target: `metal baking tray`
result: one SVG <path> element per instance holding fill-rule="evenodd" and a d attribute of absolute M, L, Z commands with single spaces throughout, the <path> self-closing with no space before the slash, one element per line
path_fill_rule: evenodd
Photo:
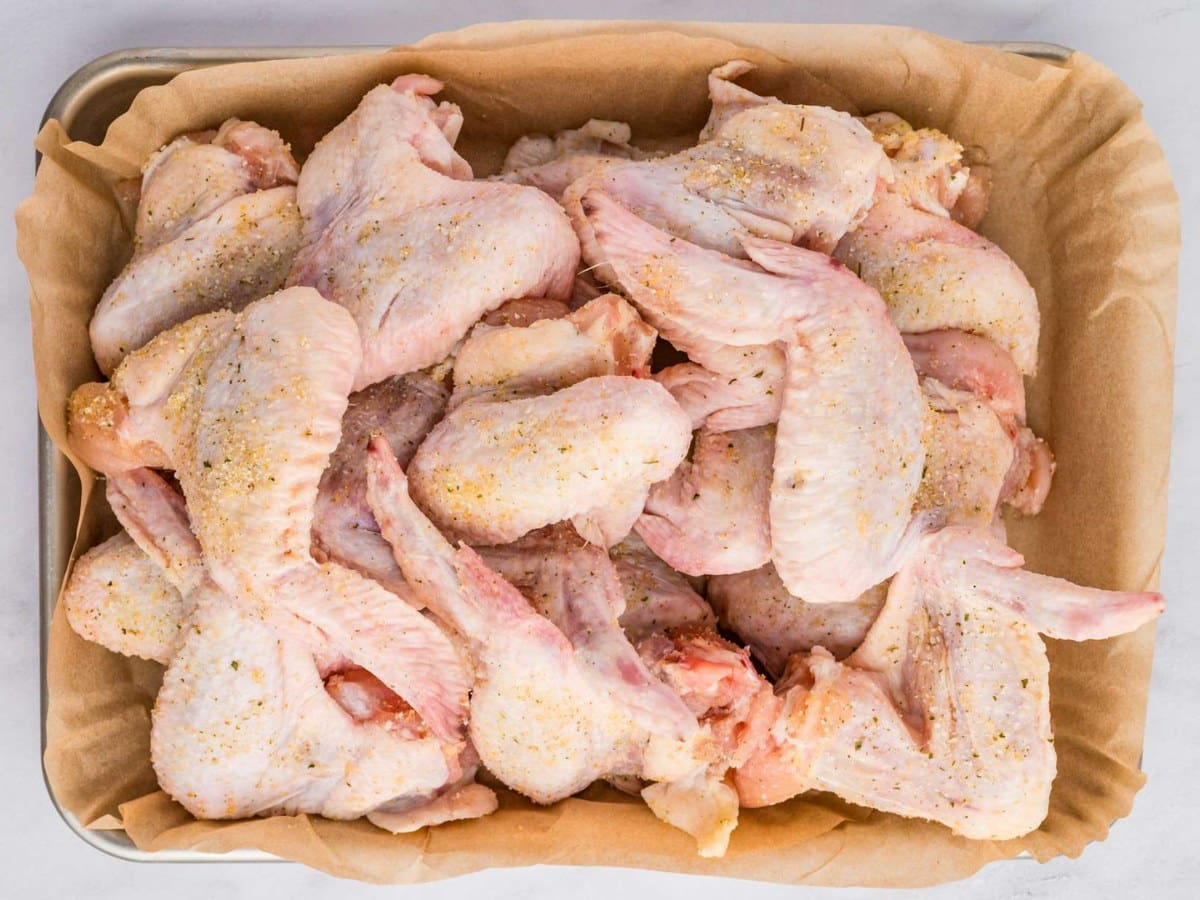
<path fill-rule="evenodd" d="M 126 111 L 140 90 L 165 83 L 183 71 L 240 62 L 382 52 L 387 46 L 373 46 L 255 47 L 229 48 L 148 48 L 121 50 L 99 57 L 80 68 L 61 85 L 47 106 L 42 120 L 57 119 L 71 138 L 99 145 L 113 120 Z M 67 568 L 79 511 L 80 489 L 78 478 L 69 461 L 53 444 L 38 421 L 39 495 L 39 549 L 41 744 L 43 755 L 46 747 L 47 671 L 49 627 L 57 597 Z M 59 803 L 42 769 L 50 799 L 68 827 L 86 843 L 112 856 L 138 862 L 280 862 L 284 860 L 262 851 L 247 849 L 220 854 L 173 850 L 148 852 L 137 849 L 123 831 L 91 831 Z M 1073 50 L 1053 43 L 980 41 L 981 45 L 1060 64 L 1066 62 Z"/>

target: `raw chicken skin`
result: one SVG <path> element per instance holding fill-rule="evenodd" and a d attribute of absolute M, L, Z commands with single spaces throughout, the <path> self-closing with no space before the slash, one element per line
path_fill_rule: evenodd
<path fill-rule="evenodd" d="M 383 378 L 424 368 L 443 360 L 479 317 L 509 299 L 532 296 L 567 299 L 578 263 L 578 244 L 561 209 L 546 195 L 525 186 L 469 181 L 470 169 L 454 151 L 438 123 L 447 115 L 426 96 L 441 89 L 440 83 L 422 76 L 406 76 L 369 92 L 352 115 L 326 135 L 301 170 L 298 198 L 305 221 L 305 244 L 289 277 L 289 284 L 315 286 L 324 296 L 348 308 L 360 328 L 364 361 L 353 386 L 358 390 Z"/>
<path fill-rule="evenodd" d="M 252 174 L 242 157 L 213 143 L 197 141 L 185 136 L 177 139 L 150 156 L 143 169 L 135 221 L 134 246 L 136 254 L 147 253 L 179 237 L 195 224 L 229 201 L 254 191 Z"/>
<path fill-rule="evenodd" d="M 572 310 L 565 301 L 545 298 L 520 298 L 508 301 L 483 316 L 480 321 L 488 326 L 510 326 L 525 327 L 543 319 L 563 318 Z"/>
<path fill-rule="evenodd" d="M 668 780 L 691 773 L 698 764 L 684 743 L 698 731 L 695 720 L 668 719 L 653 734 L 636 724 L 644 690 L 629 686 L 615 694 L 608 680 L 599 680 L 564 634 L 465 545 L 455 551 L 409 498 L 405 476 L 381 439 L 372 441 L 369 468 L 369 499 L 383 532 L 395 550 L 397 562 L 424 603 L 443 620 L 450 623 L 466 644 L 475 667 L 475 683 L 471 694 L 470 735 L 484 766 L 506 784 L 538 803 L 553 803 L 610 774 L 637 775 L 652 780 Z"/>
<path fill-rule="evenodd" d="M 781 686 L 785 707 L 771 737 L 736 775 L 742 805 L 765 806 L 809 789 L 831 791 L 848 800 L 890 812 L 940 821 L 967 838 L 1004 840 L 1036 829 L 1046 814 L 1055 767 L 1048 698 L 1048 664 L 1037 632 L 1068 640 L 1100 639 L 1134 630 L 1157 616 L 1164 606 L 1160 594 L 1101 591 L 1021 570 L 1022 557 L 980 531 L 949 528 L 923 538 L 891 584 L 885 606 L 861 647 L 842 665 L 821 648 L 799 658 Z"/>
<path fill-rule="evenodd" d="M 922 379 L 922 389 L 927 401 L 923 442 L 925 449 L 925 466 L 916 500 L 916 509 L 932 511 L 940 523 L 988 528 L 992 523 L 1000 505 L 1006 477 L 1015 462 L 1013 441 L 992 408 L 972 394 L 949 389 L 932 378 Z"/>
<path fill-rule="evenodd" d="M 688 418 L 662 387 L 652 381 L 620 376 L 603 376 L 588 379 L 546 396 L 504 401 L 477 399 L 462 404 L 433 429 L 413 458 L 408 474 L 414 498 L 438 525 L 474 543 L 508 544 L 529 531 L 570 518 L 585 538 L 606 547 L 623 539 L 642 510 L 650 485 L 667 477 L 685 456 L 691 435 Z"/>
<path fill-rule="evenodd" d="M 461 778 L 444 786 L 429 798 L 403 797 L 391 800 L 368 813 L 366 818 L 376 826 L 394 833 L 409 833 L 423 827 L 430 827 L 448 822 L 483 817 L 497 810 L 499 800 L 491 788 L 474 782 L 478 762 L 472 761 L 469 767 L 465 767 Z M 472 760 L 478 758 L 472 749 Z"/>
<path fill-rule="evenodd" d="M 790 594 L 770 564 L 753 571 L 713 577 L 708 580 L 707 596 L 723 627 L 734 633 L 744 642 L 770 675 L 777 678 L 782 675 L 790 656 L 821 646 L 839 660 L 852 653 L 862 642 L 883 605 L 887 584 L 874 586 L 852 602 L 839 604 L 812 604 Z"/>
<path fill-rule="evenodd" d="M 1039 329 L 1039 313 L 1036 296 L 1021 270 L 999 247 L 957 223 L 907 206 L 899 197 L 886 194 L 877 201 L 861 225 L 838 244 L 835 255 L 882 295 L 898 328 L 907 334 L 949 328 L 975 333 L 991 339 L 1012 356 L 1020 372 L 1029 376 L 1036 372 Z"/>
<path fill-rule="evenodd" d="M 161 569 L 122 531 L 85 553 L 75 564 L 62 597 L 68 623 L 82 637 L 120 654 L 168 663 L 181 637 L 181 628 L 184 615 L 183 600 L 172 582 L 163 575 Z"/>
<path fill-rule="evenodd" d="M 312 520 L 320 476 L 339 440 L 340 424 L 361 352 L 357 332 L 347 312 L 307 288 L 293 288 L 256 302 L 240 314 L 216 313 L 194 319 L 162 335 L 124 360 L 108 386 L 83 386 L 71 400 L 70 440 L 80 458 L 109 475 L 142 465 L 173 468 L 186 496 L 192 523 L 212 579 L 220 589 L 246 606 L 283 610 L 321 632 L 346 654 L 367 668 L 414 707 L 437 736 L 452 742 L 460 737 L 469 680 L 453 646 L 434 624 L 376 583 L 336 564 L 316 564 L 311 555 Z"/>
<path fill-rule="evenodd" d="M 671 366 L 656 373 L 654 378 L 665 386 L 688 413 L 695 428 L 715 432 L 749 429 L 777 422 L 782 405 L 785 370 L 785 355 L 781 345 L 729 346 L 692 337 L 681 339 L 687 346 L 687 354 L 694 361 Z M 664 327 L 671 330 L 669 322 Z"/>
<path fill-rule="evenodd" d="M 756 569 L 771 558 L 771 539 L 768 515 L 772 461 L 775 453 L 774 427 L 768 427 L 721 433 L 698 431 L 690 460 L 685 460 L 669 479 L 652 487 L 644 511 L 634 527 L 650 549 L 673 568 L 687 575 L 726 574 Z"/>
<path fill-rule="evenodd" d="M 471 398 L 507 399 L 550 393 L 591 377 L 606 375 L 648 376 L 650 357 L 658 334 L 619 295 L 605 294 L 560 317 L 545 317 L 526 325 L 476 325 L 454 357 L 452 408 Z"/>
<path fill-rule="evenodd" d="M 152 156 L 145 169 L 137 215 L 134 257 L 101 297 L 89 327 L 93 350 L 102 371 L 110 374 L 123 357 L 161 332 L 193 316 L 221 308 L 237 309 L 281 287 L 300 243 L 300 219 L 296 201 L 297 166 L 288 149 L 276 133 L 255 124 L 231 119 L 207 142 L 181 137 Z"/>
<path fill-rule="evenodd" d="M 342 422 L 341 439 L 320 479 L 313 521 L 313 546 L 318 555 L 354 569 L 412 603 L 417 603 L 396 565 L 389 546 L 380 534 L 366 499 L 366 446 L 372 434 L 384 434 L 404 466 L 408 463 L 421 441 L 441 418 L 447 405 L 446 386 L 423 371 L 386 379 L 350 396 Z"/>
<path fill-rule="evenodd" d="M 129 189 L 135 203 L 133 243 L 135 254 L 146 253 L 180 236 L 189 228 L 228 201 L 254 190 L 252 175 L 243 157 L 211 142 L 215 132 L 179 137 L 151 154 L 143 166 L 141 178 L 130 183 Z"/>
<path fill-rule="evenodd" d="M 985 499 L 995 492 L 1000 500 L 1027 516 L 1039 513 L 1050 490 L 1055 461 L 1048 445 L 1025 425 L 1025 398 L 1022 378 L 1011 357 L 988 339 L 955 330 L 941 330 L 904 336 L 905 341 L 930 403 L 926 437 L 927 450 L 941 454 L 936 473 L 926 472 L 925 485 L 942 492 L 947 472 L 958 467 L 974 485 L 956 506 L 960 511 L 975 506 L 986 507 Z M 1010 445 L 996 435 L 997 425 L 985 410 L 989 408 Z M 995 468 L 1008 461 L 997 482 Z M 964 391 L 986 403 L 986 408 L 972 401 Z M 962 476 L 953 476 L 962 484 Z"/>
<path fill-rule="evenodd" d="M 990 340 L 966 332 L 954 330 L 937 330 L 921 333 L 904 335 L 904 341 L 919 375 L 935 379 L 951 390 L 969 392 L 989 404 L 1005 424 L 1024 422 L 1026 407 L 1023 379 L 1011 356 Z"/>
<path fill-rule="evenodd" d="M 787 369 L 782 410 L 777 428 L 770 503 L 772 560 L 789 591 L 812 602 L 849 602 L 896 571 L 904 538 L 915 533 L 909 524 L 925 455 L 920 441 L 923 404 L 912 362 L 878 295 L 831 258 L 776 242 L 746 239 L 745 245 L 754 262 L 739 261 L 671 237 L 649 225 L 603 194 L 589 193 L 582 204 L 592 238 L 634 302 L 653 324 L 670 316 L 679 333 L 741 346 L 786 339 Z"/>
<path fill-rule="evenodd" d="M 636 532 L 632 532 L 609 552 L 625 597 L 624 608 L 619 621 L 631 641 L 636 643 L 654 633 L 675 629 L 711 629 L 717 622 L 707 602 L 693 588 L 689 581 L 652 552 Z"/>

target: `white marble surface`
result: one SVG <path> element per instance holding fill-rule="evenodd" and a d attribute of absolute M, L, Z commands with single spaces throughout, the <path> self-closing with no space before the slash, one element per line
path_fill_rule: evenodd
<path fill-rule="evenodd" d="M 0 5 L 0 82 L 4 104 L 0 164 L 4 214 L 0 219 L 0 263 L 9 300 L 0 307 L 0 327 L 13 343 L 0 357 L 0 403 L 9 423 L 0 433 L 0 456 L 8 476 L 0 480 L 0 508 L 7 513 L 0 555 L 0 641 L 0 793 L 7 809 L 0 819 L 0 860 L 8 864 L 0 895 L 11 897 L 138 897 L 161 893 L 176 900 L 284 895 L 297 900 L 399 890 L 352 886 L 296 865 L 137 865 L 109 858 L 84 845 L 58 818 L 45 793 L 39 765 L 37 658 L 35 405 L 24 275 L 15 257 L 11 211 L 31 187 L 32 137 L 51 92 L 78 66 L 104 52 L 131 46 L 400 43 L 476 21 L 542 17 L 847 21 L 911 24 L 963 39 L 1047 40 L 1082 49 L 1114 69 L 1143 99 L 1148 119 L 1166 148 L 1181 196 L 1187 233 L 1200 199 L 1200 182 L 1189 162 L 1200 140 L 1195 102 L 1200 6 L 1187 0 L 992 0 L 961 4 L 938 0 L 889 3 L 864 0 L 826 12 L 833 4 L 695 0 L 611 0 L 607 4 L 514 2 L 480 3 L 318 0 L 287 4 L 250 0 L 10 0 Z M 1150 780 L 1129 818 L 1115 825 L 1107 842 L 1091 846 L 1079 860 L 1060 859 L 1043 866 L 1027 861 L 992 865 L 967 883 L 929 892 L 930 896 L 1023 897 L 1195 896 L 1200 882 L 1200 780 L 1198 776 L 1200 670 L 1194 661 L 1200 636 L 1200 609 L 1188 592 L 1200 573 L 1200 315 L 1188 289 L 1200 273 L 1200 242 L 1185 243 L 1176 363 L 1176 405 L 1169 537 L 1162 580 L 1170 605 L 1160 628 L 1144 762 Z M 494 898 L 644 896 L 705 898 L 730 894 L 752 898 L 783 897 L 788 888 L 619 870 L 539 868 L 480 874 L 405 892 L 425 900 L 485 895 Z M 880 892 L 850 890 L 837 897 L 881 896 Z M 805 896 L 835 896 L 815 889 Z"/>

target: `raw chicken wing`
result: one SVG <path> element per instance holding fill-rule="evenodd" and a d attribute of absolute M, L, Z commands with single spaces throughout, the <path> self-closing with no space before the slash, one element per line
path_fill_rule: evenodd
<path fill-rule="evenodd" d="M 907 334 L 942 329 L 956 329 L 986 336 L 1011 355 L 1021 373 L 1031 375 L 1036 372 L 1039 318 L 1036 295 L 1021 271 L 998 246 L 955 222 L 909 207 L 897 196 L 886 194 L 878 200 L 862 224 L 839 243 L 834 254 L 882 295 L 898 328 Z"/>
<path fill-rule="evenodd" d="M 340 565 L 315 563 L 311 555 L 312 519 L 320 477 L 339 438 L 340 424 L 360 355 L 357 332 L 347 312 L 307 288 L 293 288 L 256 302 L 240 314 L 222 312 L 192 319 L 127 357 L 107 385 L 84 385 L 71 399 L 69 432 L 73 447 L 82 459 L 109 476 L 142 465 L 172 468 L 186 496 L 192 524 L 212 579 L 223 592 L 265 616 L 283 611 L 316 630 L 410 703 L 436 735 L 450 742 L 460 738 L 469 679 L 453 646 L 437 626 L 376 583 Z"/>
<path fill-rule="evenodd" d="M 890 158 L 894 178 L 888 189 L 912 207 L 947 218 L 964 190 L 969 179 L 970 170 L 962 165 L 963 146 L 945 134 L 932 128 L 914 129 L 909 123 L 893 113 L 883 112 L 866 116 L 861 120 Z"/>
<path fill-rule="evenodd" d="M 653 381 L 619 376 L 590 378 L 546 396 L 504 401 L 477 398 L 458 407 L 436 426 L 412 459 L 409 474 L 414 499 L 438 525 L 474 543 L 506 544 L 537 528 L 570 518 L 584 538 L 607 548 L 625 537 L 643 508 L 650 485 L 667 477 L 686 455 L 691 432 L 688 418 L 664 389 Z"/>
<path fill-rule="evenodd" d="M 592 171 L 563 191 L 563 204 L 577 222 L 577 199 L 590 190 L 601 190 L 615 197 L 655 225 L 693 243 L 741 257 L 740 237 L 753 235 L 794 242 L 826 252 L 863 217 L 888 162 L 865 129 L 850 116 L 821 106 L 766 105 L 749 109 L 726 121 L 710 140 L 671 156 L 638 162 L 600 159 Z"/>
<path fill-rule="evenodd" d="M 163 575 L 160 567 L 145 554 L 126 533 L 122 532 L 86 552 L 75 564 L 62 597 L 68 622 L 79 635 L 118 653 L 166 663 L 170 660 L 180 639 L 184 611 L 183 600 L 172 582 Z"/>
<path fill-rule="evenodd" d="M 728 121 L 746 110 L 763 105 L 778 105 L 783 102 L 772 96 L 762 96 L 736 84 L 735 79 L 755 69 L 756 65 L 744 60 L 733 60 L 711 70 L 707 79 L 711 108 L 709 117 L 699 135 L 699 143 L 711 139 Z"/>
<path fill-rule="evenodd" d="M 1023 379 L 1011 356 L 990 340 L 962 331 L 948 329 L 905 335 L 904 340 L 918 374 L 936 380 L 951 390 L 968 392 L 989 404 L 1004 423 L 1024 423 L 1026 405 Z"/>
<path fill-rule="evenodd" d="M 561 317 L 543 317 L 529 324 L 490 325 L 485 322 L 475 326 L 454 357 L 452 408 L 473 397 L 504 399 L 550 393 L 586 379 L 604 375 L 649 375 L 649 361 L 657 336 L 630 305 L 615 294 L 606 294 Z"/>
<path fill-rule="evenodd" d="M 182 596 L 186 608 L 153 713 L 150 753 L 160 785 L 198 818 L 233 818 L 261 814 L 317 813 L 332 818 L 352 818 L 402 808 L 409 812 L 403 830 L 392 820 L 380 826 L 406 831 L 442 820 L 440 812 L 431 819 L 419 809 L 450 790 L 473 799 L 463 809 L 479 816 L 495 809 L 495 799 L 487 789 L 469 783 L 474 763 L 459 744 L 447 744 L 434 736 L 413 709 L 368 672 L 331 653 L 327 646 L 309 644 L 255 616 L 225 594 L 208 577 L 181 501 L 167 483 L 147 469 L 113 476 L 108 493 L 115 512 Z"/>
<path fill-rule="evenodd" d="M 916 500 L 917 509 L 931 511 L 940 523 L 988 528 L 992 523 L 1000 505 L 1007 475 L 1014 463 L 1014 443 L 989 405 L 967 392 L 951 390 L 934 379 L 922 379 L 922 389 L 927 403 L 923 439 L 925 450 L 925 466 Z"/>
<path fill-rule="evenodd" d="M 891 112 L 881 112 L 866 116 L 862 120 L 891 159 L 894 179 L 888 189 L 915 208 L 953 220 L 974 230 L 986 214 L 991 182 L 990 169 L 981 165 L 963 166 L 963 148 L 957 141 L 940 131 L 930 128 L 915 129 L 908 122 Z"/>
<path fill-rule="evenodd" d="M 1158 594 L 1101 591 L 1021 570 L 1022 557 L 982 532 L 951 527 L 922 538 L 889 589 L 886 605 L 860 648 L 841 665 L 824 649 L 799 658 L 781 686 L 785 708 L 772 736 L 736 774 L 741 803 L 752 807 L 775 803 L 808 789 L 831 791 L 848 800 L 898 814 L 933 819 L 970 838 L 1005 840 L 1036 829 L 1045 816 L 1056 765 L 1050 727 L 1047 659 L 1038 632 L 1066 640 L 1100 639 L 1134 630 L 1157 616 L 1164 606 Z"/>
<path fill-rule="evenodd" d="M 865 127 L 847 114 L 824 107 L 770 103 L 739 103 L 734 114 L 724 100 L 726 79 L 748 70 L 747 63 L 733 63 L 715 70 L 710 82 L 715 107 L 721 107 L 697 145 L 663 158 L 627 159 L 632 153 L 624 148 L 612 153 L 570 153 L 548 162 L 510 171 L 505 178 L 537 186 L 561 200 L 578 224 L 578 199 L 589 190 L 603 190 L 653 224 L 691 242 L 736 256 L 744 256 L 739 238 L 749 235 L 768 237 L 827 251 L 862 218 L 872 201 L 879 180 L 891 178 L 888 161 Z"/>
<path fill-rule="evenodd" d="M 289 150 L 276 133 L 255 124 L 231 119 L 218 132 L 178 139 L 153 155 L 145 167 L 136 224 L 134 257 L 101 297 L 89 327 L 93 350 L 102 371 L 109 374 L 127 353 L 144 345 L 157 334 L 193 316 L 221 308 L 237 309 L 281 287 L 300 244 L 300 217 L 296 202 L 297 168 Z"/>
<path fill-rule="evenodd" d="M 509 149 L 501 169 L 500 180 L 514 180 L 530 184 L 559 198 L 566 186 L 595 167 L 598 159 L 648 159 L 660 154 L 648 153 L 630 145 L 632 133 L 628 123 L 591 119 L 580 128 L 561 131 L 552 138 L 543 134 L 532 134 L 521 137 Z"/>
<path fill-rule="evenodd" d="M 961 331 L 942 330 L 904 336 L 928 401 L 926 449 L 939 457 L 928 465 L 923 488 L 931 488 L 925 499 L 941 494 L 962 499 L 952 505 L 962 512 L 978 505 L 980 516 L 987 505 L 994 511 L 996 498 L 1028 516 L 1039 512 L 1048 494 L 1054 470 L 1054 458 L 1047 444 L 1025 425 L 1025 399 L 1022 378 L 1011 357 L 990 340 Z M 947 479 L 959 482 L 959 489 L 948 483 Z M 958 491 L 967 485 L 966 495 Z"/>
<path fill-rule="evenodd" d="M 681 728 L 688 728 L 687 714 L 678 698 L 648 672 L 618 621 L 624 611 L 625 597 L 616 569 L 605 550 L 583 541 L 570 527 L 560 525 L 532 532 L 513 544 L 480 549 L 480 558 L 528 599 L 535 609 L 553 623 L 571 643 L 577 663 L 589 670 L 594 683 L 614 696 L 629 695 L 623 699 L 636 723 L 648 731 L 657 730 L 662 722 L 677 722 Z"/>
<path fill-rule="evenodd" d="M 773 562 L 791 592 L 812 602 L 848 602 L 894 573 L 909 526 L 924 455 L 920 440 L 923 403 L 910 358 L 878 295 L 830 257 L 771 241 L 744 240 L 753 262 L 736 260 L 672 237 L 644 222 L 604 194 L 590 193 L 581 202 L 592 238 L 635 303 L 652 323 L 670 316 L 678 334 L 738 345 L 755 345 L 782 337 L 786 338 L 787 370 L 782 410 L 777 428 L 770 505 Z"/>
<path fill-rule="evenodd" d="M 564 299 L 569 296 L 578 261 L 578 244 L 562 211 L 548 196 L 525 186 L 470 180 L 470 168 L 452 147 L 461 118 L 455 107 L 435 106 L 428 96 L 442 89 L 440 83 L 424 76 L 403 76 L 391 86 L 379 86 L 368 93 L 354 113 L 325 136 L 301 169 L 298 199 L 305 221 L 305 244 L 288 279 L 291 285 L 310 285 L 351 312 L 361 331 L 364 361 L 353 386 L 358 390 L 383 378 L 424 368 L 443 360 L 479 317 L 509 299 L 530 296 Z"/>
<path fill-rule="evenodd" d="M 661 694 L 636 680 L 615 691 L 611 678 L 601 678 L 559 629 L 465 544 L 455 551 L 409 498 L 405 476 L 380 438 L 372 442 L 369 469 L 369 498 L 383 533 L 395 549 L 397 562 L 424 603 L 457 631 L 469 649 L 476 671 L 470 706 L 470 736 L 485 767 L 505 783 L 539 803 L 551 803 L 575 793 L 599 778 L 614 774 L 637 775 L 650 780 L 670 780 L 688 774 L 697 764 L 685 743 L 697 733 L 697 723 L 681 706 L 676 714 L 661 717 L 652 732 L 638 723 L 652 718 L 649 711 L 661 703 Z M 586 632 L 572 629 L 578 639 Z"/>

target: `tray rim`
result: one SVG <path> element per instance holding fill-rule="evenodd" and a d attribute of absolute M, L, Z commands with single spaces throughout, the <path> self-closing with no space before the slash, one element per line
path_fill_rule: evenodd
<path fill-rule="evenodd" d="M 144 851 L 137 848 L 123 830 L 90 830 L 58 801 L 45 768 L 46 726 L 49 698 L 47 680 L 49 631 L 67 561 L 53 538 L 54 525 L 61 517 L 64 488 L 77 477 L 69 461 L 50 439 L 38 417 L 39 658 L 40 746 L 42 780 L 52 805 L 69 830 L 88 845 L 109 856 L 129 862 L 154 863 L 269 863 L 292 862 L 261 850 L 247 848 L 218 853 L 189 850 Z M 134 68 L 141 73 L 152 72 L 167 79 L 189 70 L 232 63 L 378 53 L 392 49 L 392 45 L 315 45 L 311 46 L 136 47 L 113 51 L 95 58 L 76 69 L 56 90 L 43 113 L 41 124 L 56 118 L 68 133 L 79 110 Z M 1036 41 L 968 41 L 973 44 L 1059 64 L 1065 63 L 1075 50 L 1059 43 Z M 41 154 L 35 154 L 35 174 Z M 1025 853 L 1013 859 L 1032 858 Z"/>

